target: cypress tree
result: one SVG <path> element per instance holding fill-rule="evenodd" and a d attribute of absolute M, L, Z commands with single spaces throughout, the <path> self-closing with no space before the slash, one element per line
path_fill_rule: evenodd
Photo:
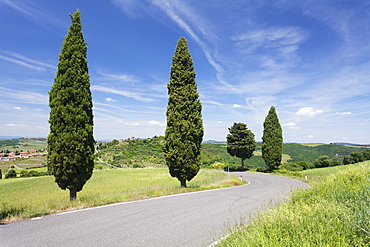
<path fill-rule="evenodd" d="M 230 134 L 227 135 L 227 151 L 231 156 L 235 156 L 241 158 L 242 170 L 245 170 L 244 161 L 252 157 L 256 147 L 255 136 L 250 129 L 249 131 L 245 123 L 234 123 L 229 129 Z"/>
<path fill-rule="evenodd" d="M 90 81 L 86 56 L 87 54 L 87 47 L 82 32 L 82 26 L 80 18 L 80 12 L 78 9 L 71 17 L 72 21 L 67 34 L 63 42 L 56 76 L 52 87 L 49 94 L 50 118 L 49 116 L 50 131 L 48 138 L 48 169 L 49 173 L 55 176 L 55 181 L 62 190 L 69 189 L 70 193 L 70 200 L 76 199 L 76 193 L 81 190 L 86 182 L 92 175 L 94 164 L 94 149 L 92 99 L 90 88 Z"/>
<path fill-rule="evenodd" d="M 165 153 L 166 163 L 169 168 L 169 172 L 172 177 L 176 177 L 179 180 L 182 187 L 186 187 L 186 181 L 189 181 L 196 176 L 200 168 L 200 160 L 201 144 L 204 134 L 202 117 L 201 113 L 202 107 L 197 90 L 193 61 L 187 45 L 187 40 L 182 37 L 178 40 L 175 53 L 172 59 L 172 63 L 170 75 L 170 80 L 167 86 L 168 92 L 168 104 L 166 113 L 167 119 L 167 123 L 165 133 Z"/>
<path fill-rule="evenodd" d="M 282 134 L 282 129 L 277 115 L 274 106 L 271 107 L 266 117 L 263 125 L 264 127 L 262 141 L 262 156 L 266 164 L 270 170 L 276 169 L 281 164 L 283 139 Z"/>

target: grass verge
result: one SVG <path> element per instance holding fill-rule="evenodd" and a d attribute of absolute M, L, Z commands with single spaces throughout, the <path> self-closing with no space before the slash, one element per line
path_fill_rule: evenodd
<path fill-rule="evenodd" d="M 252 247 L 257 246 L 272 247 L 309 246 L 329 246 L 333 247 L 358 246 L 369 246 L 370 242 L 370 162 L 364 162 L 355 166 L 350 166 L 326 177 L 320 181 L 311 184 L 310 189 L 297 191 L 292 195 L 292 200 L 276 208 L 269 210 L 255 219 L 249 224 L 241 227 L 233 232 L 232 235 L 218 245 L 218 247 L 229 246 L 247 246 Z"/>
<path fill-rule="evenodd" d="M 128 168 L 124 169 L 113 169 L 98 171 L 94 171 L 92 178 L 86 183 L 82 191 L 77 193 L 77 200 L 73 202 L 69 202 L 69 190 L 64 191 L 60 189 L 54 181 L 54 177 L 49 176 L 43 177 L 17 178 L 0 180 L 0 223 L 14 221 L 26 218 L 35 217 L 70 210 L 114 203 L 124 201 L 136 200 L 173 194 L 226 187 L 238 185 L 242 183 L 236 176 L 228 176 L 214 170 L 201 170 L 198 174 L 192 181 L 188 182 L 188 188 L 181 188 L 177 179 L 171 177 L 166 168 L 155 168 L 135 169 Z"/>

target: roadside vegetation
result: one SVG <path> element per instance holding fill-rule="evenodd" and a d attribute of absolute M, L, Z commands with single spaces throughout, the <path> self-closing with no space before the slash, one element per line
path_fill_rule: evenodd
<path fill-rule="evenodd" d="M 83 190 L 79 193 L 79 197 L 74 201 L 70 202 L 68 196 L 69 192 L 58 188 L 52 176 L 5 179 L 0 180 L 0 221 L 5 222 L 55 213 L 70 210 L 108 204 L 118 202 L 136 200 L 167 195 L 218 188 L 234 186 L 242 184 L 238 177 L 225 175 L 214 170 L 201 170 L 198 175 L 193 180 L 188 183 L 188 188 L 181 188 L 176 179 L 171 178 L 166 168 L 152 168 L 138 169 L 126 168 L 124 169 L 108 169 L 95 171 L 92 177 L 86 184 Z"/>
<path fill-rule="evenodd" d="M 311 170 L 310 176 L 314 177 L 319 176 L 318 181 L 312 183 L 309 189 L 296 191 L 292 196 L 290 201 L 278 207 L 263 212 L 249 224 L 238 228 L 233 231 L 231 236 L 224 240 L 217 246 L 221 247 L 228 246 L 246 246 L 250 247 L 257 246 L 271 247 L 310 246 L 330 246 L 334 247 L 357 246 L 370 246 L 370 206 L 369 202 L 370 194 L 370 162 L 368 161 L 359 164 L 335 168 L 319 169 L 315 169 Z"/>

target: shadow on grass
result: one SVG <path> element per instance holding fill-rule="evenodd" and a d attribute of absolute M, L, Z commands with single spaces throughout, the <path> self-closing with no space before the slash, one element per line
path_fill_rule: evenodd
<path fill-rule="evenodd" d="M 19 206 L 9 206 L 5 203 L 1 206 L 0 211 L 0 221 L 2 220 L 13 216 L 17 216 L 21 214 L 25 209 L 23 207 Z"/>

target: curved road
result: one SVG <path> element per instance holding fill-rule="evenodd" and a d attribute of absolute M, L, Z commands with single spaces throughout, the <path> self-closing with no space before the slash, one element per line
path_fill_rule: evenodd
<path fill-rule="evenodd" d="M 208 246 L 226 234 L 228 229 L 243 221 L 247 222 L 249 217 L 270 204 L 285 199 L 293 187 L 306 187 L 306 184 L 297 180 L 265 174 L 251 173 L 231 173 L 251 182 L 247 185 L 222 189 L 182 194 L 130 202 L 126 202 L 68 212 L 20 221 L 0 226 L 0 246 L 7 246 L 133 246 L 190 246 L 195 247 Z"/>

